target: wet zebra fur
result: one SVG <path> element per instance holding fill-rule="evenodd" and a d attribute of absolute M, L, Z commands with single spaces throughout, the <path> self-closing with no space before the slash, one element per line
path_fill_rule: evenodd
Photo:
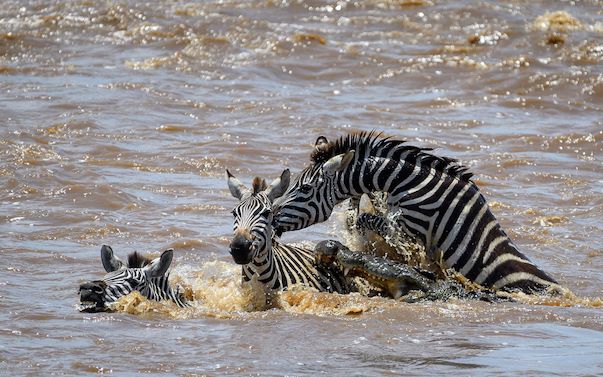
<path fill-rule="evenodd" d="M 107 275 L 103 280 L 107 285 L 105 289 L 105 299 L 106 303 L 115 302 L 120 298 L 134 291 L 139 291 L 141 295 L 148 299 L 157 301 L 170 300 L 177 304 L 180 307 L 186 307 L 188 304 L 183 297 L 179 290 L 173 291 L 169 284 L 169 274 L 153 278 L 148 278 L 142 268 L 128 268 L 113 272 Z"/>
<path fill-rule="evenodd" d="M 289 188 L 275 203 L 275 210 L 278 214 L 273 223 L 278 234 L 285 231 L 297 230 L 328 219 L 335 205 L 349 198 L 357 198 L 364 193 L 388 192 L 387 211 L 396 218 L 395 228 L 410 235 L 424 245 L 430 256 L 435 260 L 442 258 L 446 266 L 454 269 L 473 281 L 490 288 L 521 291 L 531 293 L 556 284 L 555 280 L 532 263 L 515 245 L 504 231 L 490 210 L 485 199 L 472 179 L 472 173 L 452 159 L 431 154 L 430 150 L 409 145 L 403 141 L 384 138 L 372 132 L 349 135 L 329 143 L 325 137 L 318 137 L 312 157 L 312 163 L 300 173 Z"/>
<path fill-rule="evenodd" d="M 349 289 L 345 280 L 341 273 L 333 267 L 317 265 L 314 251 L 281 243 L 276 238 L 271 225 L 273 216 L 272 207 L 273 200 L 285 191 L 289 183 L 289 171 L 285 170 L 281 176 L 268 187 L 265 181 L 255 177 L 251 191 L 227 171 L 229 189 L 234 197 L 240 200 L 232 212 L 234 217 L 234 236 L 230 245 L 230 252 L 235 262 L 242 265 L 243 281 L 250 281 L 254 276 L 270 290 L 284 290 L 296 284 L 327 292 L 349 293 Z"/>
<path fill-rule="evenodd" d="M 175 303 L 180 307 L 188 307 L 188 303 L 179 289 L 173 290 L 169 283 L 169 276 L 167 272 L 173 257 L 173 250 L 169 249 L 163 252 L 160 257 L 152 260 L 144 257 L 136 252 L 130 254 L 126 264 L 115 256 L 111 247 L 103 245 L 101 249 L 101 261 L 107 273 L 103 279 L 84 283 L 79 286 L 81 303 L 93 304 L 94 311 L 101 311 L 107 309 L 107 305 L 136 290 L 147 299 L 156 301 L 169 300 Z"/>

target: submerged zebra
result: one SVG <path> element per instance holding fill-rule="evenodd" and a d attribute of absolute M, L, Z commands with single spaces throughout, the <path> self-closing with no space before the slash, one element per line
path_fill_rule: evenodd
<path fill-rule="evenodd" d="M 384 138 L 372 132 L 349 135 L 332 142 L 321 136 L 317 140 L 311 157 L 312 163 L 300 173 L 286 193 L 274 205 L 278 214 L 273 221 L 277 233 L 301 229 L 328 219 L 335 205 L 349 198 L 359 198 L 363 193 L 388 192 L 387 204 L 389 213 L 395 216 L 395 228 L 410 235 L 423 244 L 433 260 L 442 259 L 446 266 L 453 268 L 471 280 L 493 289 L 518 290 L 529 293 L 557 284 L 555 280 L 537 267 L 517 249 L 493 215 L 466 167 L 459 165 L 453 159 L 435 156 L 426 149 L 409 145 L 402 141 Z M 378 223 L 384 219 L 372 219 Z"/>
<path fill-rule="evenodd" d="M 303 248 L 283 244 L 276 239 L 271 225 L 273 216 L 272 207 L 273 200 L 283 194 L 289 185 L 290 175 L 289 170 L 285 170 L 269 187 L 264 180 L 257 177 L 253 180 L 252 189 L 247 188 L 227 170 L 227 178 L 230 191 L 233 196 L 240 200 L 232 212 L 234 219 L 234 237 L 230 245 L 230 253 L 236 263 L 242 265 L 243 281 L 250 281 L 255 274 L 258 280 L 268 288 L 274 290 L 283 290 L 293 285 L 297 284 L 323 291 L 329 292 L 348 293 L 349 289 L 344 276 L 328 266 L 316 265 L 314 252 Z"/>
<path fill-rule="evenodd" d="M 173 259 L 173 250 L 169 249 L 163 252 L 160 257 L 151 260 L 136 252 L 130 254 L 126 264 L 117 258 L 110 246 L 103 245 L 101 249 L 101 260 L 104 268 L 108 274 L 101 280 L 83 283 L 79 287 L 81 311 L 92 312 L 109 311 L 108 304 L 115 302 L 121 297 L 138 290 L 147 299 L 159 301 L 164 300 L 171 300 L 181 307 L 190 306 L 179 290 L 173 291 L 169 284 L 169 274 L 166 273 Z"/>

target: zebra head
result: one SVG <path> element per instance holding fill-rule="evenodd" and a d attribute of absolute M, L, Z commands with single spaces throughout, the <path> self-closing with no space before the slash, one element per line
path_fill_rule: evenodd
<path fill-rule="evenodd" d="M 273 217 L 272 204 L 274 200 L 282 195 L 288 187 L 290 178 L 289 170 L 287 168 L 269 187 L 264 180 L 257 177 L 253 180 L 252 189 L 247 188 L 227 170 L 228 184 L 231 194 L 240 201 L 232 212 L 234 219 L 234 237 L 230 244 L 230 253 L 237 264 L 245 265 L 272 249 L 272 240 L 273 234 L 272 223 Z"/>
<path fill-rule="evenodd" d="M 163 252 L 160 257 L 152 260 L 144 257 L 136 252 L 129 255 L 127 263 L 122 262 L 114 254 L 111 246 L 103 245 L 101 249 L 101 259 L 103 266 L 107 273 L 103 279 L 84 283 L 79 288 L 80 300 L 82 311 L 93 312 L 105 311 L 109 310 L 107 305 L 134 291 L 138 291 L 147 298 L 158 301 L 169 298 L 181 307 L 188 306 L 179 290 L 173 291 L 168 284 L 168 276 L 167 271 L 173 259 L 173 249 L 169 249 Z"/>
<path fill-rule="evenodd" d="M 273 223 L 277 234 L 287 231 L 303 229 L 313 224 L 325 221 L 329 218 L 335 205 L 345 198 L 340 197 L 336 183 L 338 176 L 354 161 L 355 151 L 351 150 L 333 156 L 333 147 L 323 135 L 317 139 L 312 157 L 312 164 L 303 170 L 296 178 L 293 183 L 280 199 L 274 205 L 276 214 Z"/>

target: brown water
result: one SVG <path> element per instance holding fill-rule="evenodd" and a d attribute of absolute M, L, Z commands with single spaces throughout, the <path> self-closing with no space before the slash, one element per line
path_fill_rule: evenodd
<path fill-rule="evenodd" d="M 374 1 L 208 1 L 197 4 L 173 2 L 7 1 L 0 8 L 0 337 L 0 375 L 30 375 L 106 373 L 162 375 L 426 375 L 457 374 L 592 375 L 603 374 L 603 226 L 603 2 L 510 1 L 506 2 Z M 575 294 L 557 299 L 538 299 L 498 304 L 467 302 L 404 304 L 391 300 L 295 291 L 278 295 L 273 308 L 263 308 L 256 291 L 239 287 L 239 271 L 226 252 L 232 228 L 230 209 L 236 204 L 225 186 L 225 167 L 247 183 L 255 174 L 273 179 L 287 166 L 298 173 L 307 163 L 311 145 L 320 133 L 332 138 L 354 131 L 374 129 L 457 158 L 472 168 L 497 217 L 524 252 Z M 78 283 L 102 276 L 99 252 L 101 244 L 111 244 L 118 254 L 176 248 L 174 278 L 195 296 L 195 307 L 185 310 L 128 296 L 115 314 L 83 314 L 76 310 Z M 284 237 L 287 242 L 308 242 L 343 237 L 341 215 L 328 222 Z"/>

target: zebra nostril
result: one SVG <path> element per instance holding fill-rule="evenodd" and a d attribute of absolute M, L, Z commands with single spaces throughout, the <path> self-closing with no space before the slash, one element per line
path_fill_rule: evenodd
<path fill-rule="evenodd" d="M 78 291 L 81 295 L 83 293 L 86 295 L 93 293 L 100 295 L 104 293 L 103 285 L 96 282 L 89 282 L 87 283 L 81 284 Z"/>
<path fill-rule="evenodd" d="M 103 293 L 103 289 L 99 286 L 94 286 L 96 287 L 92 287 L 94 288 L 92 289 L 94 293 L 101 294 Z"/>
<path fill-rule="evenodd" d="M 246 237 L 240 236 L 236 236 L 233 240 L 230 245 L 231 251 L 238 252 L 248 251 L 251 249 L 252 245 L 252 241 L 245 238 Z"/>
<path fill-rule="evenodd" d="M 233 240 L 230 245 L 230 253 L 237 264 L 246 264 L 250 262 L 252 258 L 253 248 L 253 242 L 238 234 Z"/>

